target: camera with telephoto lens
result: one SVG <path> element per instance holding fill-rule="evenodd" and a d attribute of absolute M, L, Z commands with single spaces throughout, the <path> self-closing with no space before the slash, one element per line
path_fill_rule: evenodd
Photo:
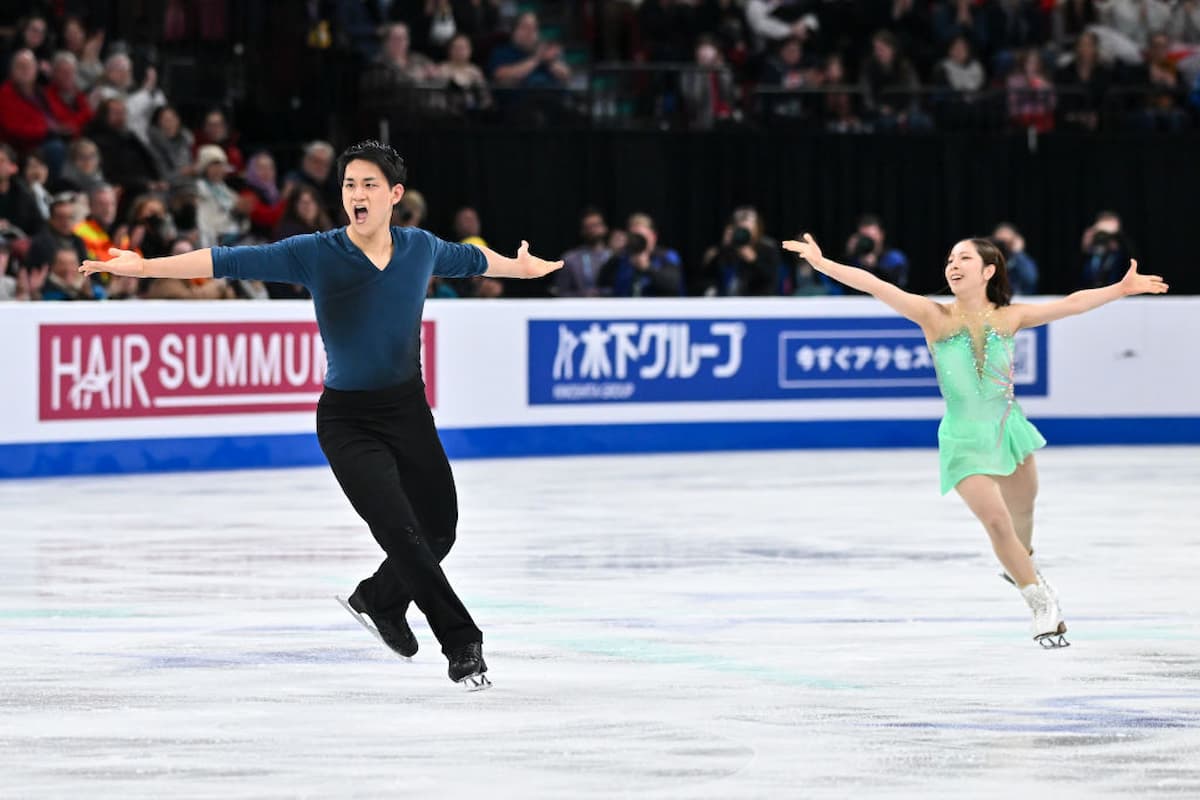
<path fill-rule="evenodd" d="M 855 258 L 861 258 L 874 252 L 876 245 L 874 239 L 864 234 L 857 234 L 851 239 L 850 254 Z"/>
<path fill-rule="evenodd" d="M 403 224 L 408 224 L 414 219 L 415 213 L 411 207 L 405 206 L 400 206 L 399 221 Z"/>
<path fill-rule="evenodd" d="M 647 239 L 644 235 L 637 233 L 630 233 L 627 240 L 626 249 L 627 254 L 631 256 L 636 256 L 648 251 L 649 243 Z"/>
<path fill-rule="evenodd" d="M 747 228 L 742 226 L 738 226 L 733 229 L 731 237 L 731 244 L 736 247 L 742 247 L 750 244 L 753 238 L 753 233 Z"/>

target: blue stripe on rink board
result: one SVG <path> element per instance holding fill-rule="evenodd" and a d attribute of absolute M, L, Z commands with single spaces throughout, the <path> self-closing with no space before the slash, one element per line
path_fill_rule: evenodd
<path fill-rule="evenodd" d="M 316 465 L 325 463 L 314 434 L 270 435 L 173 438 L 0 445 L 0 478 L 228 469 Z"/>
<path fill-rule="evenodd" d="M 440 431 L 450 458 L 465 458 L 782 449 L 932 447 L 936 441 L 937 420 L 839 420 L 821 421 L 700 422 L 633 424 L 530 426 L 448 429 Z M 255 468 L 321 465 L 325 463 L 314 433 L 0 445 L 0 478 Z M 1052 445 L 1113 445 L 1200 444 L 1200 417 L 1041 418 L 1034 421 Z"/>

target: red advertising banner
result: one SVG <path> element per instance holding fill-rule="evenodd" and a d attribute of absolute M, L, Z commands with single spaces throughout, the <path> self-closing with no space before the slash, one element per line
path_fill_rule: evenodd
<path fill-rule="evenodd" d="M 216 323 L 184 323 L 40 325 L 39 336 L 39 420 L 59 420 L 312 411 L 321 393 L 326 367 L 325 350 L 315 322 L 220 322 Z M 436 399 L 435 322 L 425 321 L 422 328 L 422 363 L 430 406 Z"/>

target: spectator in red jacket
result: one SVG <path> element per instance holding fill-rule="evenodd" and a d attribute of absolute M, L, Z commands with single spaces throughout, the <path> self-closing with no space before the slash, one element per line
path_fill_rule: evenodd
<path fill-rule="evenodd" d="M 68 132 L 70 138 L 76 138 L 93 118 L 94 112 L 84 92 L 79 89 L 77 58 L 67 51 L 61 51 L 55 54 L 52 63 L 51 81 L 45 92 L 50 108 L 56 118 Z"/>
<path fill-rule="evenodd" d="M 24 48 L 13 55 L 9 71 L 9 79 L 0 85 L 0 136 L 22 152 L 27 152 L 44 145 L 52 135 L 69 134 L 69 129 L 56 119 L 45 96 L 37 86 L 38 65 L 33 52 Z"/>
<path fill-rule="evenodd" d="M 244 177 L 244 186 L 239 192 L 239 201 L 244 213 L 249 217 L 252 232 L 263 239 L 269 241 L 285 210 L 287 199 L 278 187 L 276 164 L 270 153 L 264 150 L 254 153 L 247 164 Z"/>

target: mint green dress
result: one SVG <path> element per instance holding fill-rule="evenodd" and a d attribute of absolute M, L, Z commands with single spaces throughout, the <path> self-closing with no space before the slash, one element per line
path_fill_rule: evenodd
<path fill-rule="evenodd" d="M 1032 452 L 1046 445 L 1045 439 L 1025 417 L 1014 396 L 1014 336 L 1000 333 L 989 326 L 983 329 L 982 364 L 972 334 L 966 329 L 933 343 L 931 348 L 940 390 L 946 401 L 946 411 L 938 430 L 941 489 L 943 496 L 969 475 L 1010 475 Z"/>

